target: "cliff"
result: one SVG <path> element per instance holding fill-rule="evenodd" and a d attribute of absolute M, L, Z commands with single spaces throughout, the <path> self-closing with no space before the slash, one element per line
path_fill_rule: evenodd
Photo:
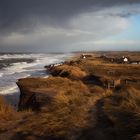
<path fill-rule="evenodd" d="M 52 75 L 47 78 L 29 78 L 19 79 L 17 83 L 21 91 L 19 105 L 19 113 L 9 107 L 4 105 L 3 101 L 0 99 L 0 113 L 2 120 L 0 120 L 0 139 L 5 140 L 20 140 L 18 139 L 27 140 L 94 140 L 140 140 L 140 109 L 139 80 L 138 76 L 140 67 L 132 65 L 133 66 L 128 65 L 108 64 L 98 58 L 91 58 L 66 62 L 60 65 L 46 67 Z M 105 86 L 110 82 L 123 78 L 124 79 L 131 75 L 136 82 L 131 84 L 127 81 L 125 84 L 117 83 L 118 84 L 112 87 Z"/>
<path fill-rule="evenodd" d="M 48 106 L 52 105 L 53 102 L 54 104 L 54 99 L 56 100 L 57 97 L 61 96 L 65 98 L 68 93 L 70 98 L 71 94 L 77 94 L 74 96 L 77 96 L 79 94 L 84 94 L 88 93 L 88 89 L 82 82 L 78 81 L 72 81 L 66 78 L 56 77 L 50 77 L 48 78 L 30 78 L 20 79 L 17 83 L 17 84 L 19 87 L 21 92 L 20 97 L 19 106 L 19 110 L 31 109 L 37 111 L 41 110 L 44 106 Z"/>

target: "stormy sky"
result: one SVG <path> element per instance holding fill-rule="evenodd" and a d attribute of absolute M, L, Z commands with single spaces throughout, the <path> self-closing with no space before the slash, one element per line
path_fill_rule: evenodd
<path fill-rule="evenodd" d="M 61 52 L 78 51 L 119 50 L 140 50 L 140 0 L 0 0 L 0 52 Z"/>

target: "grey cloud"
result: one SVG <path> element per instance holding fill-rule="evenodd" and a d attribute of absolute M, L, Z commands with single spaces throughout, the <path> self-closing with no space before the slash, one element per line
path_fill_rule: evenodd
<path fill-rule="evenodd" d="M 106 48 L 102 46 L 105 44 L 96 44 L 94 42 L 102 40 L 120 33 L 128 27 L 129 21 L 128 17 L 140 13 L 140 0 L 0 0 L 0 51 L 25 52 L 36 52 L 45 51 L 49 52 L 79 50 L 94 49 L 98 49 L 100 45 L 101 45 L 101 48 Z M 118 44 L 119 46 L 124 44 Z M 134 44 L 137 48 L 136 44 Z"/>
<path fill-rule="evenodd" d="M 127 20 L 124 19 L 120 17 L 116 17 L 115 19 L 112 17 L 99 17 L 95 15 L 93 14 L 95 13 L 88 13 L 76 18 L 72 19 L 70 23 L 71 25 L 71 29 L 55 28 L 46 27 L 46 26 L 41 28 L 41 30 L 37 30 L 36 32 L 27 34 L 25 35 L 16 33 L 10 36 L 5 37 L 1 38 L 0 42 L 1 46 L 5 47 L 1 47 L 1 51 L 5 50 L 5 51 L 9 50 L 16 51 L 14 50 L 21 51 L 31 51 L 29 50 L 36 51 L 62 51 L 79 50 L 84 49 L 84 46 L 88 48 L 88 43 L 97 40 L 103 39 L 108 36 L 112 36 L 117 34 L 127 27 Z M 92 48 L 93 47 L 97 48 L 93 44 Z M 86 44 L 86 45 L 82 45 L 82 44 Z"/>
<path fill-rule="evenodd" d="M 57 27 L 58 26 L 62 26 L 64 27 L 69 20 L 74 16 L 85 12 L 94 11 L 113 6 L 128 4 L 132 4 L 139 3 L 140 1 L 138 0 L 88 0 L 0 0 L 0 28 L 1 34 L 15 32 L 27 33 L 32 31 L 33 28 L 37 28 L 38 26 L 42 26 L 42 24 L 52 25 Z"/>

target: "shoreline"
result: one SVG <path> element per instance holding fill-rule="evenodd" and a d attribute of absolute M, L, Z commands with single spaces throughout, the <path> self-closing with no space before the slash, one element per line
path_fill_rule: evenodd
<path fill-rule="evenodd" d="M 24 56 L 20 56 L 19 54 L 17 55 L 18 54 L 13 54 L 10 56 L 11 55 L 3 54 L 5 56 L 2 56 L 1 62 L 2 62 L 6 63 L 5 62 L 9 64 L 12 62 L 13 66 L 11 65 L 13 70 L 15 70 L 14 67 L 20 67 L 21 69 L 21 70 L 19 69 L 21 72 L 23 66 L 23 72 L 25 67 L 25 71 L 31 70 L 33 72 L 31 72 L 29 71 L 27 75 L 22 77 L 22 73 L 21 76 L 21 78 L 15 79 L 15 84 L 17 80 L 23 78 L 32 77 L 48 77 L 46 71 L 46 69 L 44 68 L 45 64 L 44 63 L 46 63 L 42 61 L 45 61 L 43 60 L 47 58 L 50 64 L 51 60 L 48 59 L 51 59 L 51 54 L 47 54 L 46 56 L 43 55 L 45 54 L 38 54 L 36 55 L 42 56 L 39 58 L 42 62 L 42 63 L 40 61 L 40 65 L 42 65 L 38 67 L 42 67 L 41 69 L 37 69 L 37 65 L 38 65 L 39 61 L 35 61 L 37 60 L 35 57 L 36 54 L 30 54 L 25 54 L 25 59 Z M 19 90 L 15 90 L 15 88 L 18 88 L 16 84 L 14 85 L 11 84 L 11 88 L 9 84 L 9 89 L 8 87 L 4 89 L 4 94 L 1 94 L 1 96 L 5 96 L 6 100 L 6 101 L 8 104 L 14 106 L 12 107 L 18 106 L 14 104 L 18 104 L 18 99 L 20 94 Z M 66 55 L 62 54 L 62 57 L 59 53 L 58 57 L 58 61 L 63 61 L 63 56 L 65 60 Z M 32 66 L 28 66 L 26 70 L 26 65 L 24 61 L 29 61 L 26 63 Z M 56 58 L 53 58 L 54 53 L 53 55 L 52 53 L 52 60 L 55 61 L 56 61 Z M 21 61 L 23 63 L 21 67 L 20 65 Z M 34 70 L 34 64 L 36 68 Z M 10 70 L 10 67 L 7 68 Z M 18 75 L 18 71 L 17 69 L 17 73 Z M 43 56 L 45 57 L 41 58 Z M 29 72 L 31 73 L 29 75 Z M 2 77 L 4 75 L 3 73 Z M 34 58 L 29 58 L 32 57 Z M 34 63 L 37 62 L 36 64 Z M 12 72 L 11 75 L 12 77 Z M 55 63 L 54 61 L 53 63 Z M 43 72 L 43 76 L 42 74 Z M 11 57 L 11 60 L 10 58 Z M 43 65 L 44 64 L 44 65 L 43 67 Z M 4 70 L 3 71 L 4 73 Z M 20 72 L 19 73 L 20 75 Z M 10 79 L 9 80 L 10 82 Z"/>
<path fill-rule="evenodd" d="M 99 56 L 99 54 L 91 53 L 76 53 L 71 56 L 66 58 L 65 61 L 48 65 L 45 65 L 44 68 L 46 69 L 46 73 L 48 73 L 48 75 L 44 77 L 40 77 L 34 78 L 36 77 L 23 78 L 23 81 L 27 79 L 34 79 L 33 81 L 40 79 L 45 79 L 61 77 L 62 78 L 67 78 L 73 81 L 80 81 L 86 85 L 92 91 L 91 84 L 93 84 L 99 88 L 101 92 L 108 92 L 109 89 L 112 92 L 117 89 L 121 88 L 121 87 L 125 86 L 125 82 L 127 78 L 129 83 L 128 75 L 123 73 L 119 76 L 118 77 L 118 72 L 114 72 L 120 69 L 124 69 L 125 67 L 134 68 L 134 69 L 139 67 L 139 65 L 125 64 L 124 63 L 120 64 L 116 63 L 108 62 L 108 58 L 107 60 L 103 58 L 102 57 L 102 52 Z M 137 80 L 140 81 L 140 79 L 136 76 L 132 81 L 130 76 L 130 81 L 133 85 L 133 81 L 137 83 Z M 22 79 L 19 79 L 17 83 L 17 85 L 19 86 L 19 90 L 21 88 L 19 84 Z M 94 70 L 90 70 L 90 65 L 93 65 Z M 43 92 L 41 88 L 41 91 L 37 91 L 43 93 L 46 91 L 44 90 Z M 99 67 L 102 66 L 104 70 L 104 71 L 101 70 L 103 69 Z M 37 93 L 33 91 L 32 91 L 35 95 Z M 111 67 L 112 71 L 108 69 Z M 24 86 L 24 82 L 20 85 L 22 86 L 23 83 Z M 34 87 L 35 86 L 31 84 L 31 86 L 33 86 Z M 22 94 L 22 89 L 21 92 L 20 94 Z M 137 85 L 136 88 L 138 88 L 139 89 Z M 36 90 L 36 89 L 37 88 L 33 89 Z M 124 52 L 127 53 L 129 52 Z M 26 83 L 25 86 L 26 88 Z M 47 87 L 42 87 L 45 88 Z M 119 65 L 119 69 L 118 67 Z"/>
<path fill-rule="evenodd" d="M 140 97 L 139 93 L 140 89 L 140 80 L 138 77 L 140 74 L 140 65 L 121 64 L 113 63 L 95 54 L 85 54 L 83 55 L 76 55 L 77 59 L 66 61 L 59 65 L 58 63 L 51 66 L 47 66 L 44 68 L 48 68 L 51 75 L 47 78 L 36 78 L 30 77 L 18 80 L 17 84 L 21 90 L 18 112 L 11 113 L 10 109 L 8 110 L 7 117 L 5 117 L 6 113 L 2 116 L 9 119 L 11 124 L 10 135 L 7 126 L 8 125 L 7 119 L 2 127 L 0 123 L 0 126 L 5 130 L 0 137 L 2 140 L 6 135 L 10 136 L 8 140 L 13 139 L 18 139 L 22 136 L 23 139 L 31 138 L 37 140 L 38 138 L 41 140 L 46 139 L 51 140 L 55 139 L 56 140 L 60 139 L 67 140 L 86 140 L 93 139 L 97 140 L 101 139 L 110 140 L 115 140 L 116 136 L 120 140 L 128 139 L 133 140 L 134 137 L 138 137 L 139 125 L 139 107 Z M 14 118 L 10 117 L 14 115 Z"/>

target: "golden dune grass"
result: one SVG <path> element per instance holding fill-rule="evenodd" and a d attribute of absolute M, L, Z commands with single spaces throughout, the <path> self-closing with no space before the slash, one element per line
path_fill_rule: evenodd
<path fill-rule="evenodd" d="M 85 76 L 86 76 L 86 72 L 81 70 L 79 67 L 66 65 L 62 65 L 62 66 L 57 67 L 56 66 L 52 72 L 52 74 L 57 76 L 66 77 L 74 80 L 81 79 Z"/>
<path fill-rule="evenodd" d="M 4 120 L 6 121 L 15 119 L 17 116 L 16 117 L 17 112 L 9 105 L 7 105 L 7 104 L 2 96 L 0 98 L 0 119 L 1 121 Z"/>

